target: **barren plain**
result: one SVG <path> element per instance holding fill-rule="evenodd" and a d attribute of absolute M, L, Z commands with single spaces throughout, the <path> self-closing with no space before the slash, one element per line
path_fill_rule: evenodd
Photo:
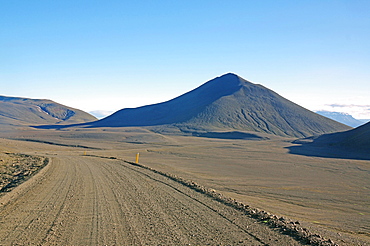
<path fill-rule="evenodd" d="M 49 158 L 50 163 L 33 177 L 11 191 L 0 195 L 0 245 L 298 245 L 304 244 L 292 237 L 272 228 L 240 211 L 219 202 L 159 174 L 130 164 L 124 161 L 135 161 L 136 154 L 140 153 L 139 162 L 161 172 L 171 173 L 213 189 L 244 204 L 296 221 L 309 230 L 332 240 L 339 245 L 370 245 L 370 209 L 369 205 L 370 189 L 370 160 L 330 158 L 291 154 L 288 148 L 296 146 L 292 139 L 260 134 L 252 139 L 228 136 L 224 138 L 187 136 L 163 135 L 141 128 L 119 128 L 46 130 L 30 130 L 2 134 L 0 149 L 2 153 L 16 153 Z"/>

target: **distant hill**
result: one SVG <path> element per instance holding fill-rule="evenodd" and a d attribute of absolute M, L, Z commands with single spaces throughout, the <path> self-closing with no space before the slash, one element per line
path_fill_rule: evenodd
<path fill-rule="evenodd" d="M 364 122 L 360 120 L 357 120 L 347 113 L 338 112 L 324 111 L 317 111 L 315 112 L 321 115 L 334 120 L 341 123 L 349 126 L 354 127 L 354 128 L 364 124 Z"/>
<path fill-rule="evenodd" d="M 3 126 L 7 125 L 10 126 L 38 125 L 43 124 L 70 124 L 90 122 L 97 120 L 95 117 L 83 111 L 59 104 L 50 100 L 38 99 L 34 99 L 0 96 L 0 125 Z"/>
<path fill-rule="evenodd" d="M 324 134 L 320 136 L 313 136 L 301 139 L 296 139 L 293 143 L 301 145 L 295 145 L 288 147 L 290 153 L 294 154 L 310 156 L 314 156 L 332 158 L 357 159 L 366 160 L 370 160 L 370 122 L 351 130 L 347 131 L 328 134 Z"/>
<path fill-rule="evenodd" d="M 367 150 L 370 158 L 370 122 L 354 129 L 348 131 L 329 134 L 326 134 L 315 138 L 313 142 L 320 145 L 326 145 L 342 147 L 359 150 Z"/>
<path fill-rule="evenodd" d="M 302 137 L 346 130 L 351 128 L 310 111 L 282 97 L 276 93 L 260 85 L 252 83 L 234 74 L 230 73 L 209 81 L 199 87 L 176 98 L 165 102 L 136 108 L 123 109 L 103 119 L 90 124 L 91 127 L 149 126 L 154 126 L 158 129 L 178 128 L 183 132 L 195 132 L 204 131 L 208 132 L 221 131 L 250 131 L 268 133 L 283 136 Z"/>

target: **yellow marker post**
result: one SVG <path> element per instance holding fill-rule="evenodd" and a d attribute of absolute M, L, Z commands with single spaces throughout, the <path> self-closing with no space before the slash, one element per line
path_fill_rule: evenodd
<path fill-rule="evenodd" d="M 139 153 L 137 153 L 136 156 L 136 162 L 138 165 L 139 159 Z"/>
<path fill-rule="evenodd" d="M 86 151 L 84 151 L 84 155 L 86 156 Z"/>

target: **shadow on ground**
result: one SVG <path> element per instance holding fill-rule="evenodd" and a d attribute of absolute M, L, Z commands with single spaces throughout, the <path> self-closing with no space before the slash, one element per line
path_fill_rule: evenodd
<path fill-rule="evenodd" d="M 315 143 L 315 141 L 307 142 L 309 141 L 296 140 L 291 143 L 300 144 L 294 146 L 286 147 L 289 151 L 290 154 L 309 156 L 328 158 L 350 159 L 361 160 L 370 160 L 370 152 L 365 150 L 360 150 L 352 148 L 342 146 L 338 146 L 331 144 L 323 144 Z"/>

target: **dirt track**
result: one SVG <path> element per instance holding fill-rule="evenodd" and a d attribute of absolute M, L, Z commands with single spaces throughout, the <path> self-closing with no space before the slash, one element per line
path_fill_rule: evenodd
<path fill-rule="evenodd" d="M 7 195 L 0 199 L 0 245 L 188 245 L 301 245 L 290 237 L 257 222 L 241 212 L 226 206 L 188 188 L 151 171 L 129 165 L 121 161 L 83 156 L 59 156 L 54 158 L 45 170 Z"/>

